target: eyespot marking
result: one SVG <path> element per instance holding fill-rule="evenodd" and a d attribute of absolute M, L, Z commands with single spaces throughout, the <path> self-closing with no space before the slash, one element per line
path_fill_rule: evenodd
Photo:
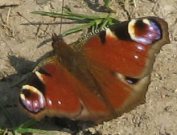
<path fill-rule="evenodd" d="M 151 24 L 149 20 L 147 19 L 143 19 L 143 22 L 146 24 L 150 26 Z"/>
<path fill-rule="evenodd" d="M 22 90 L 20 94 L 20 102 L 25 109 L 26 109 L 32 113 L 37 113 L 41 111 L 41 110 L 45 108 L 46 104 L 45 98 L 43 94 L 36 88 L 32 86 L 28 85 L 24 85 L 23 87 L 22 85 Z"/>
<path fill-rule="evenodd" d="M 161 38 L 161 29 L 157 22 L 155 20 L 149 19 L 145 19 L 141 20 L 133 20 L 129 22 L 128 29 L 129 34 L 132 40 L 133 40 L 141 44 L 148 45 L 152 44 L 152 43 Z"/>
<path fill-rule="evenodd" d="M 128 32 L 131 38 L 134 39 L 135 39 L 136 36 L 135 35 L 134 24 L 135 26 L 136 20 L 135 21 L 134 19 L 130 21 L 128 27 Z"/>

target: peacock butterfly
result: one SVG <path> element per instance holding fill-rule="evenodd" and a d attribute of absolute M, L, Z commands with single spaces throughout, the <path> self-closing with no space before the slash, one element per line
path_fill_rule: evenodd
<path fill-rule="evenodd" d="M 65 43 L 62 37 L 55 34 L 52 36 L 53 42 L 52 41 L 53 54 L 40 62 L 28 79 L 26 84 L 22 86 L 19 97 L 20 103 L 24 109 L 28 112 L 29 115 L 38 120 L 47 116 L 51 117 L 68 118 L 72 120 L 78 120 L 100 122 L 119 116 L 123 113 L 128 111 L 140 104 L 144 102 L 147 89 L 150 79 L 150 75 L 156 55 L 164 44 L 169 43 L 168 27 L 166 22 L 162 19 L 155 17 L 143 17 L 145 18 L 133 19 L 133 20 L 115 24 L 84 41 L 79 44 L 83 45 L 80 49 L 76 50 Z"/>

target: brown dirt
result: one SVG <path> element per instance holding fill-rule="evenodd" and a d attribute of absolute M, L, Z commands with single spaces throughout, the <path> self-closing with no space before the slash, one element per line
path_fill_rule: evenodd
<path fill-rule="evenodd" d="M 168 22 L 170 35 L 171 43 L 163 47 L 160 53 L 157 57 L 152 74 L 151 81 L 146 97 L 146 103 L 129 112 L 124 114 L 120 117 L 104 123 L 89 129 L 92 131 L 98 130 L 105 135 L 173 135 L 177 134 L 177 55 L 177 20 L 176 16 L 177 12 L 177 0 L 134 0 L 134 7 L 129 3 L 125 2 L 125 9 L 122 8 L 117 2 L 113 0 L 112 8 L 117 10 L 116 16 L 120 20 L 127 20 L 127 15 L 125 10 L 129 12 L 131 17 L 134 18 L 145 16 L 157 16 L 163 18 Z M 50 18 L 32 14 L 30 12 L 38 10 L 42 10 L 49 11 L 54 10 L 61 11 L 61 1 L 55 0 L 1 0 L 0 5 L 0 96 L 1 94 L 0 103 L 2 106 L 6 106 L 6 110 L 8 110 L 12 123 L 17 125 L 24 121 L 25 116 L 19 109 L 13 106 L 17 101 L 19 90 L 19 86 L 15 85 L 31 71 L 32 71 L 35 61 L 47 52 L 51 50 L 50 43 L 49 42 L 41 47 L 37 48 L 42 42 L 50 39 L 50 34 L 54 32 L 59 33 L 59 24 L 60 20 L 55 20 Z M 72 0 L 68 0 L 64 2 L 75 12 L 95 14 L 95 11 L 89 7 L 87 3 Z M 9 122 L 4 115 L 1 108 L 0 111 L 0 126 L 5 128 L 9 126 Z M 65 39 L 69 42 L 75 41 L 79 36 L 79 34 L 73 34 Z M 66 135 L 67 133 L 60 131 L 50 131 L 46 134 L 61 134 Z M 62 31 L 72 27 L 72 25 L 62 25 Z M 34 24 L 33 25 L 27 21 L 27 19 Z M 40 25 L 40 23 L 46 23 L 46 25 Z M 18 13 L 19 12 L 24 17 L 21 17 Z M 53 25 L 47 25 L 51 23 Z"/>

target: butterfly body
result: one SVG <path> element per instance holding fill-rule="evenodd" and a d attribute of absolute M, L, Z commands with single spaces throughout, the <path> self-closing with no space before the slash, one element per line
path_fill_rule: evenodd
<path fill-rule="evenodd" d="M 62 38 L 55 35 L 53 35 L 53 42 L 52 44 L 54 51 L 53 55 L 41 62 L 35 69 L 25 85 L 23 85 L 20 95 L 20 103 L 29 114 L 36 119 L 40 119 L 46 116 L 55 117 L 63 117 L 75 120 L 88 120 L 98 122 L 108 120 L 132 109 L 138 105 L 144 102 L 147 89 L 150 79 L 150 75 L 155 57 L 155 56 L 160 50 L 161 46 L 169 42 L 168 29 L 166 22 L 159 18 L 153 17 L 147 17 L 125 22 L 111 26 L 105 30 L 91 37 L 83 43 L 82 48 L 78 50 L 75 50 L 65 43 Z"/>

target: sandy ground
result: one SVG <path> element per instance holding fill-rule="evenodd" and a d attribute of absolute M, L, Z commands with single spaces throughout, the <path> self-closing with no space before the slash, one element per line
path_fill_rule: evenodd
<path fill-rule="evenodd" d="M 152 74 L 151 81 L 146 97 L 146 103 L 140 106 L 128 113 L 126 113 L 120 117 L 104 123 L 90 129 L 92 131 L 96 130 L 105 135 L 173 135 L 177 134 L 177 58 L 177 0 L 135 0 L 135 5 L 134 6 L 126 2 L 124 10 L 117 1 L 113 1 L 112 8 L 117 10 L 116 16 L 120 20 L 127 20 L 127 15 L 125 9 L 129 12 L 132 18 L 147 16 L 157 16 L 163 18 L 168 22 L 170 35 L 171 43 L 163 47 L 160 53 L 157 57 Z M 15 85 L 17 83 L 26 76 L 26 74 L 32 71 L 35 61 L 45 54 L 46 52 L 51 51 L 50 42 L 38 48 L 37 46 L 48 39 L 50 39 L 50 33 L 59 32 L 59 19 L 55 20 L 50 18 L 32 14 L 30 12 L 38 10 L 52 11 L 50 10 L 61 11 L 61 0 L 1 0 L 0 3 L 0 96 L 1 94 L 0 101 L 1 106 L 5 106 L 5 108 L 8 112 L 13 125 L 18 125 L 26 119 L 24 115 L 18 108 L 13 106 L 17 103 L 19 90 L 19 86 Z M 94 8 L 90 8 L 88 3 L 84 1 L 80 3 L 79 0 L 67 0 L 64 4 L 69 6 L 74 12 L 80 12 L 90 14 L 95 14 Z M 0 108 L 0 127 L 5 128 L 11 126 L 11 125 Z M 75 41 L 79 36 L 79 34 L 75 34 L 66 38 L 67 42 Z M 48 132 L 47 134 L 55 134 L 57 135 L 62 134 L 64 135 L 69 134 L 62 131 L 53 130 Z M 62 25 L 62 31 L 72 27 L 72 25 Z M 43 23 L 46 25 L 39 25 Z M 22 18 L 19 13 L 23 16 Z"/>

